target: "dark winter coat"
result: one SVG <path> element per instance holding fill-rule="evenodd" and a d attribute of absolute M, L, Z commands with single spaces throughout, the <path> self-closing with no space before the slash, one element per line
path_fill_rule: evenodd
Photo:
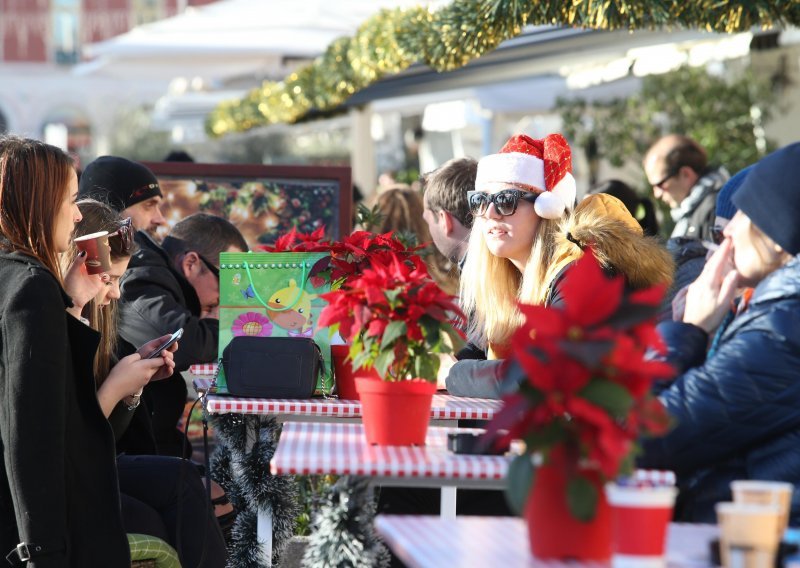
<path fill-rule="evenodd" d="M 680 373 L 678 378 L 659 395 L 677 425 L 666 437 L 644 441 L 644 453 L 639 462 L 642 467 L 673 469 L 678 475 L 681 492 L 676 513 L 678 520 L 696 522 L 715 522 L 714 503 L 731 499 L 729 482 L 734 479 L 777 480 L 800 484 L 800 259 L 796 259 L 769 275 L 757 286 L 747 309 L 733 320 L 721 335 L 717 350 L 706 360 L 708 337 L 700 328 L 679 322 L 665 322 L 658 326 L 668 346 L 668 357 Z M 800 492 L 794 492 L 791 523 L 800 525 Z"/>
<path fill-rule="evenodd" d="M 128 453 L 137 454 L 155 453 L 182 456 L 183 438 L 177 433 L 176 425 L 183 411 L 187 393 L 186 385 L 180 373 L 195 363 L 215 361 L 217 357 L 218 331 L 218 319 L 200 318 L 201 306 L 194 288 L 176 268 L 167 252 L 140 230 L 135 236 L 140 248 L 133 257 L 120 283 L 121 298 L 119 304 L 120 356 L 129 354 L 148 341 L 183 328 L 184 332 L 174 357 L 176 371 L 171 378 L 149 384 L 145 387 L 141 405 L 136 411 L 129 427 L 119 442 L 119 447 Z"/>
<path fill-rule="evenodd" d="M 119 332 L 121 339 L 130 345 L 129 353 L 148 341 L 163 335 L 171 334 L 182 327 L 184 332 L 174 359 L 176 372 L 186 371 L 191 364 L 215 361 L 217 357 L 218 333 L 218 320 L 208 318 L 200 319 L 201 306 L 194 288 L 174 266 L 172 261 L 164 249 L 140 231 L 137 235 L 137 242 L 141 247 L 132 258 L 128 268 L 120 282 L 121 298 L 119 304 Z"/>
<path fill-rule="evenodd" d="M 121 518 L 113 433 L 97 402 L 93 372 L 93 360 L 99 341 L 99 334 L 68 314 L 65 309 L 73 304 L 54 276 L 35 260 L 22 254 L 2 252 L 0 258 L 0 434 L 3 458 L 0 468 L 0 551 L 4 556 L 20 542 L 39 544 L 47 554 L 27 564 L 32 567 L 130 567 L 129 549 Z"/>

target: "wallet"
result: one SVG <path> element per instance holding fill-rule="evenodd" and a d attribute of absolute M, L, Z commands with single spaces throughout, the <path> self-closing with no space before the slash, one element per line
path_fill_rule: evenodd
<path fill-rule="evenodd" d="M 235 336 L 223 351 L 222 362 L 229 395 L 262 398 L 312 398 L 318 377 L 324 369 L 324 361 L 319 347 L 311 338 Z"/>

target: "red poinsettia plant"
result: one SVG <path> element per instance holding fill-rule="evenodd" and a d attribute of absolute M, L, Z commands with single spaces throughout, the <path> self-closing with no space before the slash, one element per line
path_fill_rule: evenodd
<path fill-rule="evenodd" d="M 346 286 L 321 296 L 329 303 L 320 314 L 319 326 L 328 326 L 351 344 L 349 355 L 354 369 L 373 366 L 385 381 L 398 381 L 419 378 L 435 383 L 439 366 L 439 354 L 451 353 L 462 345 L 463 335 L 456 325 L 464 316 L 453 297 L 443 292 L 431 278 L 421 258 L 415 255 L 406 255 L 405 251 L 381 250 L 380 254 L 370 254 L 368 265 L 359 260 L 358 272 L 348 275 Z M 359 239 L 372 240 L 372 236 L 354 236 L 350 244 L 360 251 L 368 249 L 371 245 Z M 384 242 L 379 246 L 392 246 Z"/>
<path fill-rule="evenodd" d="M 273 245 L 260 245 L 259 249 L 268 252 L 330 252 L 330 262 L 324 273 L 320 273 L 319 277 L 329 278 L 333 289 L 349 287 L 352 280 L 360 277 L 364 269 L 372 264 L 373 260 L 387 264 L 393 255 L 407 259 L 427 245 L 409 245 L 392 232 L 377 234 L 367 231 L 356 231 L 338 241 L 333 241 L 325 235 L 324 226 L 307 235 L 294 229 L 278 238 Z"/>
<path fill-rule="evenodd" d="M 626 291 L 622 277 L 608 278 L 590 250 L 566 273 L 561 291 L 564 300 L 563 309 L 539 306 L 520 305 L 526 321 L 512 336 L 514 357 L 506 372 L 506 380 L 519 386 L 518 390 L 504 397 L 505 405 L 488 427 L 489 436 L 500 436 L 503 440 L 524 439 L 527 453 L 516 457 L 509 468 L 507 494 L 512 505 L 521 512 L 535 478 L 534 455 L 546 462 L 556 451 L 567 465 L 567 502 L 574 517 L 583 520 L 593 519 L 599 495 L 597 487 L 587 478 L 586 467 L 595 468 L 606 481 L 632 470 L 637 440 L 642 435 L 664 435 L 670 423 L 663 405 L 651 394 L 654 381 L 667 380 L 675 374 L 672 367 L 652 356 L 665 349 L 655 328 L 655 320 L 664 292 L 663 286 L 631 292 Z"/>

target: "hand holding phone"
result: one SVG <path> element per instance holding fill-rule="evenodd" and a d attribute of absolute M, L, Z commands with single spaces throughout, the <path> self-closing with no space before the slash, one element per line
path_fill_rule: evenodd
<path fill-rule="evenodd" d="M 149 359 L 154 358 L 159 356 L 164 350 L 168 348 L 181 338 L 183 334 L 183 328 L 180 328 L 170 336 L 170 338 L 148 354 L 142 358 Z"/>

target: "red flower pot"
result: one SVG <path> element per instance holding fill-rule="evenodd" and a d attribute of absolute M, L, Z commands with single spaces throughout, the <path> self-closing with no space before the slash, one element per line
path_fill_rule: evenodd
<path fill-rule="evenodd" d="M 406 446 L 415 445 L 424 445 L 429 422 L 432 397 L 436 390 L 436 385 L 420 379 L 406 381 L 392 382 L 357 376 L 355 381 L 362 405 L 362 418 L 366 437 L 369 444 Z"/>
<path fill-rule="evenodd" d="M 337 387 L 337 392 L 340 400 L 359 400 L 359 396 L 355 384 L 355 376 L 367 376 L 376 379 L 380 378 L 374 368 L 353 370 L 350 361 L 346 361 L 350 347 L 349 345 L 331 345 L 331 351 L 335 380 Z"/>
<path fill-rule="evenodd" d="M 596 514 L 593 520 L 585 523 L 573 517 L 568 507 L 566 487 L 568 479 L 566 467 L 558 452 L 553 450 L 550 462 L 537 468 L 534 482 L 524 512 L 528 527 L 531 550 L 534 556 L 541 559 L 556 559 L 560 560 L 573 559 L 580 561 L 608 561 L 612 553 L 612 534 L 611 511 L 606 499 L 602 482 L 599 473 L 592 469 L 581 470 L 590 480 L 599 494 Z"/>

